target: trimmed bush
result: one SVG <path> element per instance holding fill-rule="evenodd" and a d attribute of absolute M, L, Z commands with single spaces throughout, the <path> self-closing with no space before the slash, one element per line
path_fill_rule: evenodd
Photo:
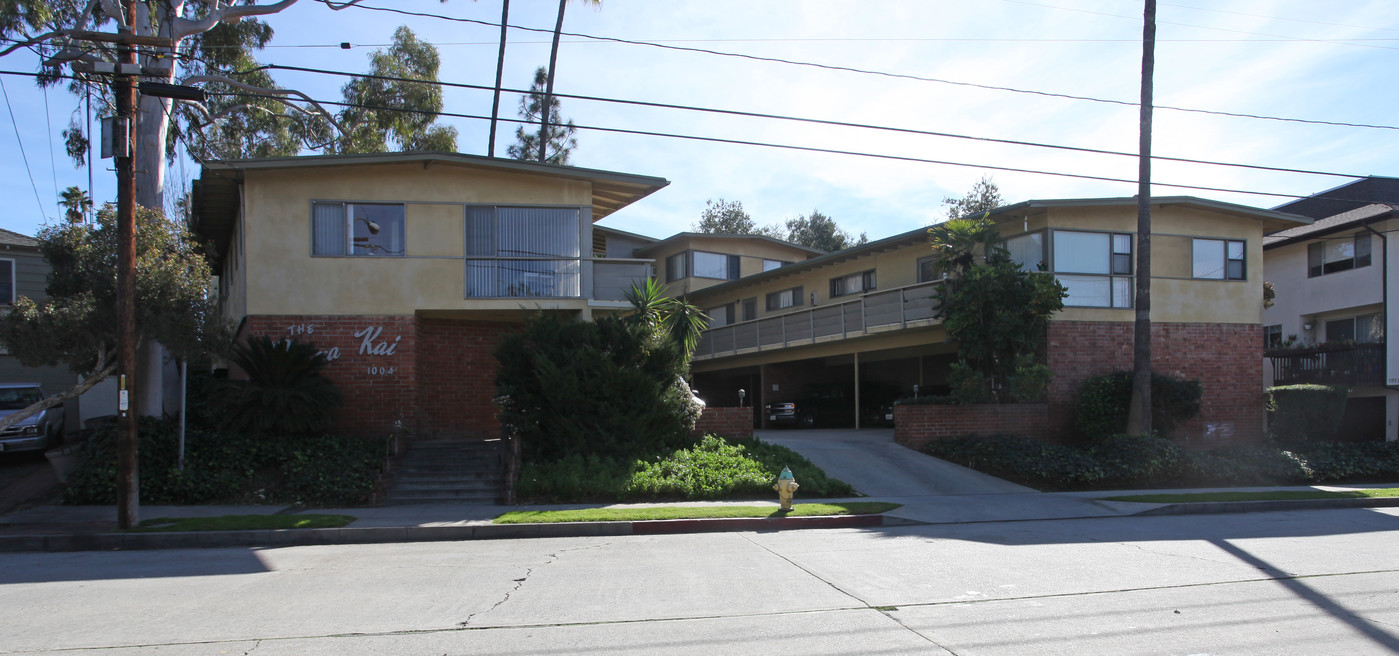
<path fill-rule="evenodd" d="M 1293 445 L 1308 441 L 1324 441 L 1332 439 L 1339 428 L 1345 411 L 1348 393 L 1347 387 L 1341 386 L 1310 385 L 1275 386 L 1268 390 L 1271 400 L 1268 413 L 1268 425 L 1275 438 L 1284 444 Z"/>
<path fill-rule="evenodd" d="M 1081 437 L 1090 442 L 1122 433 L 1126 431 L 1132 387 L 1130 372 L 1116 372 L 1089 378 L 1079 387 L 1077 407 L 1077 428 Z M 1152 426 L 1154 431 L 1163 435 L 1169 434 L 1175 427 L 1198 414 L 1201 408 L 1202 387 L 1199 381 L 1152 373 Z"/>
<path fill-rule="evenodd" d="M 1187 451 L 1182 468 L 1182 484 L 1200 486 L 1267 485 L 1294 485 L 1312 482 L 1313 473 L 1305 459 L 1293 452 L 1265 447 L 1234 447 L 1200 452 Z"/>
<path fill-rule="evenodd" d="M 571 455 L 625 458 L 677 449 L 694 443 L 689 433 L 700 413 L 684 380 L 686 357 L 680 346 L 668 339 L 657 339 L 647 326 L 608 315 L 589 322 L 540 313 L 529 317 L 521 331 L 509 335 L 494 354 L 500 363 L 496 381 L 502 421 L 521 437 L 526 461 L 553 462 Z"/>

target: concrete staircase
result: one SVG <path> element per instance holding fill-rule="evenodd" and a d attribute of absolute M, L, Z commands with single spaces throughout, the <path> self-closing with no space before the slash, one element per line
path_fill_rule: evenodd
<path fill-rule="evenodd" d="M 413 441 L 399 458 L 386 486 L 384 505 L 475 502 L 482 503 L 498 503 L 503 495 L 504 477 L 499 440 L 443 440 Z"/>

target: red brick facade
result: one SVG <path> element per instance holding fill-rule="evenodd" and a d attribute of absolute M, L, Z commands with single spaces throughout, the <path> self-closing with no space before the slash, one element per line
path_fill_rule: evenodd
<path fill-rule="evenodd" d="M 492 353 L 501 336 L 511 329 L 511 324 L 428 319 L 411 316 L 249 316 L 239 334 L 301 339 L 315 343 L 332 361 L 325 371 L 345 395 L 345 404 L 337 414 L 335 430 L 350 434 L 383 434 L 391 431 L 398 420 L 404 429 L 423 436 L 495 436 L 500 428 L 490 401 L 494 397 L 495 360 Z"/>
<path fill-rule="evenodd" d="M 748 407 L 706 407 L 697 422 L 693 433 L 696 435 L 713 434 L 726 437 L 753 437 L 753 409 Z"/>
<path fill-rule="evenodd" d="M 1262 329 L 1258 324 L 1154 323 L 1152 327 L 1152 367 L 1155 372 L 1199 380 L 1203 387 L 1202 410 L 1195 419 L 1176 429 L 1174 438 L 1206 447 L 1227 442 L 1248 442 L 1260 439 L 1264 426 L 1264 397 L 1262 385 Z M 1049 390 L 1050 424 L 1054 433 L 1063 435 L 1073 428 L 1077 388 L 1088 377 L 1132 368 L 1133 324 L 1128 323 L 1051 321 L 1049 329 L 1048 363 L 1052 376 Z"/>
<path fill-rule="evenodd" d="M 496 437 L 500 427 L 492 401 L 495 395 L 495 380 L 498 364 L 493 354 L 502 337 L 514 328 L 512 324 L 434 319 L 419 319 L 417 326 L 420 433 L 436 436 L 467 437 Z"/>
<path fill-rule="evenodd" d="M 1049 436 L 1049 409 L 1046 403 L 1026 403 L 1020 404 L 940 405 L 895 405 L 895 442 L 916 449 L 932 440 L 973 435 L 984 436 L 999 434 L 1044 439 Z"/>

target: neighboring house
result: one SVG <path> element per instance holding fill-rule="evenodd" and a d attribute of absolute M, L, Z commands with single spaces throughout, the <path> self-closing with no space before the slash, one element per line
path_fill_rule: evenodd
<path fill-rule="evenodd" d="M 828 399 L 832 388 L 844 388 L 851 418 L 857 418 L 862 389 L 911 395 L 916 384 L 924 393 L 946 393 L 948 367 L 955 359 L 955 350 L 934 315 L 937 286 L 926 229 L 916 230 L 690 292 L 689 301 L 701 307 L 755 307 L 757 315 L 706 330 L 692 365 L 695 386 L 711 405 L 737 405 L 739 388 L 756 411 L 766 402 L 795 400 L 817 386 Z M 1153 369 L 1202 381 L 1205 405 L 1199 417 L 1180 430 L 1183 437 L 1205 443 L 1257 439 L 1264 429 L 1264 398 L 1256 383 L 1262 378 L 1262 235 L 1306 223 L 1308 219 L 1274 211 L 1187 197 L 1153 198 L 1152 275 Z M 1026 201 L 990 212 L 1014 258 L 1027 268 L 1046 267 L 1069 289 L 1065 307 L 1050 323 L 1047 355 L 1052 374 L 1047 404 L 1051 434 L 1064 434 L 1072 425 L 1077 388 L 1088 376 L 1132 368 L 1136 203 L 1133 198 Z"/>
<path fill-rule="evenodd" d="M 534 312 L 557 312 L 584 319 L 629 309 L 624 292 L 654 274 L 651 260 L 634 253 L 656 240 L 620 231 L 594 228 L 594 222 L 668 185 L 660 178 L 456 154 L 417 153 L 300 157 L 206 163 L 195 189 L 195 231 L 213 243 L 221 306 L 242 336 L 259 334 L 313 341 L 331 360 L 328 373 L 347 395 L 338 427 L 353 433 L 385 433 L 398 425 L 422 435 L 495 437 L 499 430 L 494 407 L 496 362 L 492 353 L 501 338 Z"/>
<path fill-rule="evenodd" d="M 40 300 L 45 299 L 49 273 L 51 268 L 41 255 L 36 238 L 0 228 L 0 312 L 8 312 L 20 296 Z M 65 367 L 25 367 L 13 356 L 0 347 L 0 383 L 37 382 L 50 395 L 68 390 L 79 382 L 78 377 Z M 115 413 L 116 399 L 114 387 L 104 382 L 77 399 L 66 403 L 65 422 L 69 432 L 82 428 L 80 422 L 92 417 Z"/>
<path fill-rule="evenodd" d="M 1278 207 L 1282 211 L 1298 213 L 1315 219 L 1315 223 L 1267 235 L 1264 248 L 1265 275 L 1276 291 L 1275 305 L 1265 311 L 1264 343 L 1267 349 L 1266 385 L 1314 383 L 1347 385 L 1350 394 L 1340 439 L 1363 441 L 1399 439 L 1399 364 L 1399 355 L 1386 341 L 1391 319 L 1387 310 L 1399 289 L 1399 284 L 1391 284 L 1393 273 L 1399 267 L 1390 254 L 1388 238 L 1399 226 L 1399 179 L 1374 177 L 1351 183 Z"/>

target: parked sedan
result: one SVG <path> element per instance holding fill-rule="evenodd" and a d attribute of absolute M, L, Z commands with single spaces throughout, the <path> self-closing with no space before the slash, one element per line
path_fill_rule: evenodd
<path fill-rule="evenodd" d="M 64 418 L 63 406 L 56 406 L 30 417 L 0 431 L 0 452 L 13 452 L 42 450 L 59 444 Z M 0 419 L 43 399 L 45 395 L 37 383 L 0 383 Z"/>

